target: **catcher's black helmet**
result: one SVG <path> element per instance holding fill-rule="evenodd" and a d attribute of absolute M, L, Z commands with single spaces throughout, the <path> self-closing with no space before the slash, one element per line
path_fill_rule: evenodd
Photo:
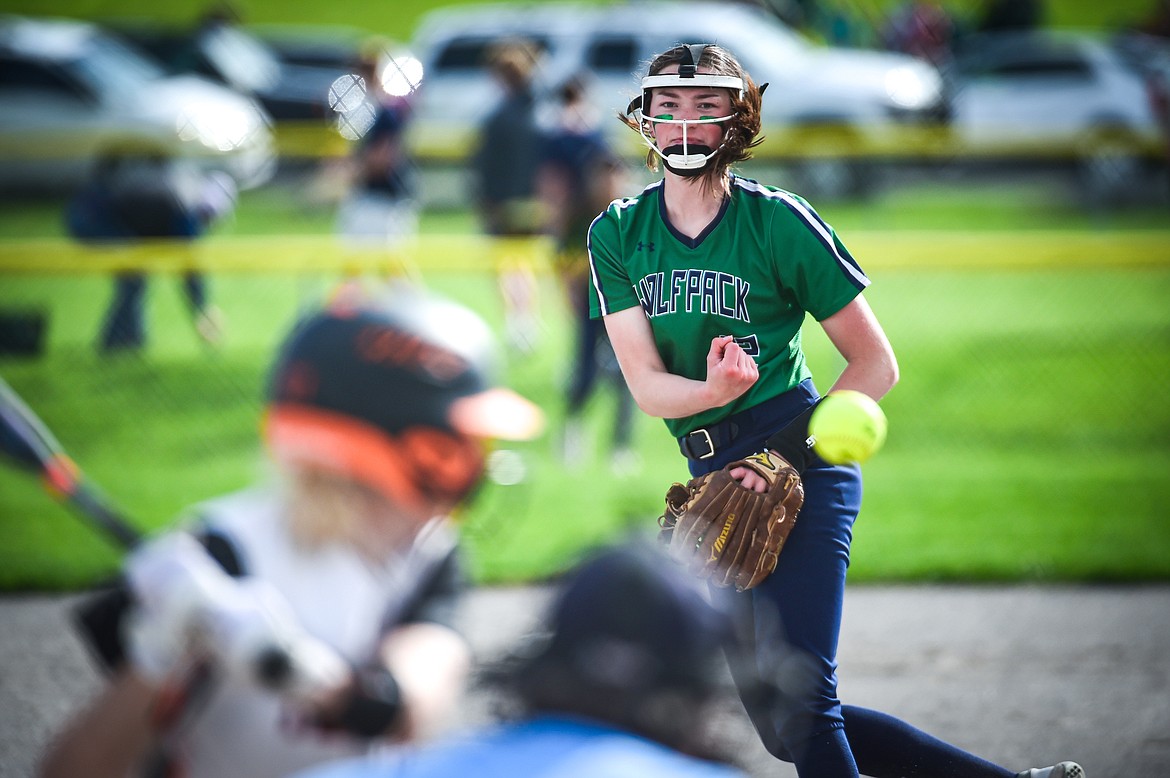
<path fill-rule="evenodd" d="M 508 389 L 492 386 L 496 345 L 489 328 L 475 313 L 456 303 L 416 291 L 396 291 L 377 298 L 343 299 L 301 320 L 284 343 L 270 375 L 264 437 L 276 458 L 344 474 L 378 489 L 397 502 L 418 505 L 426 498 L 455 503 L 468 493 L 483 472 L 483 438 L 527 439 L 539 432 L 543 419 L 538 407 Z"/>
<path fill-rule="evenodd" d="M 701 685 L 712 682 L 711 659 L 717 658 L 722 642 L 730 636 L 731 622 L 719 603 L 711 603 L 703 596 L 699 581 L 671 562 L 655 545 L 633 543 L 600 550 L 580 564 L 569 577 L 550 610 L 553 635 L 544 658 L 551 661 L 568 661 L 580 672 L 590 673 L 594 683 L 621 685 Z M 607 667 L 590 667 L 586 657 L 619 646 L 633 665 L 640 652 L 638 678 L 615 679 L 634 668 L 599 662 Z"/>

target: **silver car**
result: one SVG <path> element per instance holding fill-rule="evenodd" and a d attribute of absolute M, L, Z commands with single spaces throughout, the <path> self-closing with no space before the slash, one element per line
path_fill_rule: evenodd
<path fill-rule="evenodd" d="M 1142 176 L 1165 157 L 1165 141 L 1157 113 L 1156 94 L 1151 81 L 1111 42 L 1084 32 L 1051 30 L 1040 32 L 1001 33 L 972 36 L 960 46 L 946 76 L 952 92 L 953 153 L 962 159 L 1054 163 L 1071 167 L 1079 173 L 1081 190 L 1094 202 L 1104 203 L 1124 198 Z"/>
<path fill-rule="evenodd" d="M 411 136 L 415 152 L 424 159 L 462 160 L 473 145 L 477 128 L 500 95 L 484 66 L 485 53 L 495 42 L 507 37 L 525 37 L 543 51 L 538 87 L 547 91 L 574 73 L 589 72 L 593 77 L 593 92 L 604 115 L 625 109 L 652 56 L 677 43 L 711 42 L 732 50 L 756 81 L 771 84 L 763 102 L 764 144 L 756 151 L 756 158 L 797 162 L 810 177 L 809 186 L 822 196 L 852 192 L 867 186 L 868 161 L 904 152 L 913 138 L 937 128 L 946 111 L 940 75 L 930 64 L 901 54 L 813 45 L 765 11 L 742 4 L 650 0 L 619 5 L 527 4 L 444 8 L 425 15 L 409 47 L 422 59 L 424 75 L 417 99 Z M 618 146 L 636 155 L 642 148 L 636 135 L 614 120 L 605 122 Z"/>
<path fill-rule="evenodd" d="M 0 185 L 5 189 L 57 191 L 77 185 L 88 173 L 95 160 L 107 153 L 135 151 L 193 158 L 200 165 L 229 173 L 241 188 L 255 187 L 271 178 L 276 160 L 269 116 L 252 100 L 205 79 L 189 76 L 167 77 L 150 61 L 96 25 L 68 20 L 5 17 L 0 21 Z"/>

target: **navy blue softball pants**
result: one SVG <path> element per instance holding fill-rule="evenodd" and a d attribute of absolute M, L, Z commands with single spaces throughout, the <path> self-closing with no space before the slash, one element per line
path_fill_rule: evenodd
<path fill-rule="evenodd" d="M 860 774 L 880 778 L 1014 778 L 1015 774 L 933 737 L 896 718 L 872 710 L 842 704 L 838 697 L 836 659 L 853 525 L 861 507 L 862 483 L 859 466 L 830 466 L 818 460 L 803 473 L 806 500 L 782 552 L 775 572 L 757 587 L 743 594 L 721 589 L 712 592 L 719 597 L 730 597 L 737 617 L 741 644 L 729 650 L 729 662 L 744 705 L 767 750 L 779 759 L 793 763 L 802 778 L 852 778 Z M 750 430 L 710 459 L 689 461 L 692 475 L 713 471 L 734 460 L 762 450 L 766 439 L 818 398 L 811 380 L 792 391 L 735 416 L 739 428 Z"/>

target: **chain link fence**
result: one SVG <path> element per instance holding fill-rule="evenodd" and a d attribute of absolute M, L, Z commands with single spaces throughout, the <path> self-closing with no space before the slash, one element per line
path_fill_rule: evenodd
<path fill-rule="evenodd" d="M 1170 404 L 1163 399 L 1170 363 L 1170 249 L 1161 233 L 1055 232 L 997 233 L 855 232 L 849 244 L 875 282 L 867 294 L 899 356 L 903 380 L 883 402 L 892 427 L 885 453 L 868 464 L 867 512 L 920 514 L 923 526 L 960 511 L 976 523 L 1010 503 L 1042 527 L 1096 526 L 1106 538 L 1123 527 L 1125 543 L 1148 536 L 1144 574 L 1158 570 L 1160 550 L 1170 546 L 1164 507 L 1170 496 Z M 0 242 L 0 373 L 46 421 L 75 459 L 144 525 L 161 526 L 193 502 L 242 486 L 260 473 L 258 430 L 265 374 L 275 346 L 301 310 L 318 303 L 341 282 L 426 284 L 473 307 L 503 333 L 498 270 L 525 265 L 539 278 L 541 319 L 533 353 L 505 352 L 508 381 L 547 409 L 550 432 L 525 452 L 533 478 L 597 479 L 597 463 L 580 468 L 557 459 L 559 422 L 571 360 L 572 322 L 543 241 L 497 243 L 474 236 L 424 236 L 394 252 L 340 245 L 333 237 L 211 239 L 197 248 L 156 245 L 94 251 L 52 239 Z M 660 422 L 639 416 L 634 440 L 646 465 L 636 482 L 620 482 L 622 512 L 643 516 L 660 508 L 662 487 L 681 470 Z M 99 337 L 119 273 L 144 273 L 144 341 L 140 348 L 102 351 Z M 592 511 L 589 494 L 567 504 L 564 489 L 535 484 L 516 502 L 489 494 L 491 535 L 499 546 L 517 513 Z M 0 536 L 10 536 L 47 501 L 0 468 Z M 806 350 L 823 391 L 842 365 L 816 325 L 806 327 Z M 218 327 L 205 330 L 187 302 L 182 280 L 189 271 L 204 274 Z M 599 399 L 591 412 L 599 440 L 609 432 L 611 405 Z M 596 534 L 619 530 L 620 518 L 597 522 Z M 1081 523 L 1066 524 L 1069 513 L 1085 514 Z"/>

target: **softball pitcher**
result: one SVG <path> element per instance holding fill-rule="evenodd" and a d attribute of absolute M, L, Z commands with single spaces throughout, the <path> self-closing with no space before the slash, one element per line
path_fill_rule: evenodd
<path fill-rule="evenodd" d="M 820 396 L 802 351 L 800 330 L 807 314 L 818 322 L 845 363 L 829 390 L 857 390 L 878 401 L 898 382 L 898 365 L 888 339 L 862 293 L 871 282 L 836 234 L 802 197 L 731 173 L 731 165 L 749 158 L 758 140 L 762 92 L 727 49 L 703 44 L 675 46 L 655 58 L 623 120 L 645 139 L 649 169 L 665 166 L 662 178 L 633 197 L 614 201 L 590 227 L 591 315 L 603 318 L 628 385 L 641 409 L 664 420 L 695 476 L 766 450 L 784 458 L 801 474 L 805 501 L 772 573 L 756 587 L 735 594 L 756 658 L 756 667 L 736 673 L 744 703 L 767 749 L 806 778 L 842 778 L 861 774 L 883 778 L 1083 778 L 1083 769 L 1071 762 L 1021 772 L 994 765 L 881 712 L 843 704 L 838 696 L 836 656 L 853 525 L 860 508 L 862 485 L 858 466 L 829 466 L 808 449 L 808 419 Z M 762 492 L 767 485 L 756 472 L 731 470 L 746 488 Z M 756 672 L 774 691 L 763 695 L 750 692 Z"/>

